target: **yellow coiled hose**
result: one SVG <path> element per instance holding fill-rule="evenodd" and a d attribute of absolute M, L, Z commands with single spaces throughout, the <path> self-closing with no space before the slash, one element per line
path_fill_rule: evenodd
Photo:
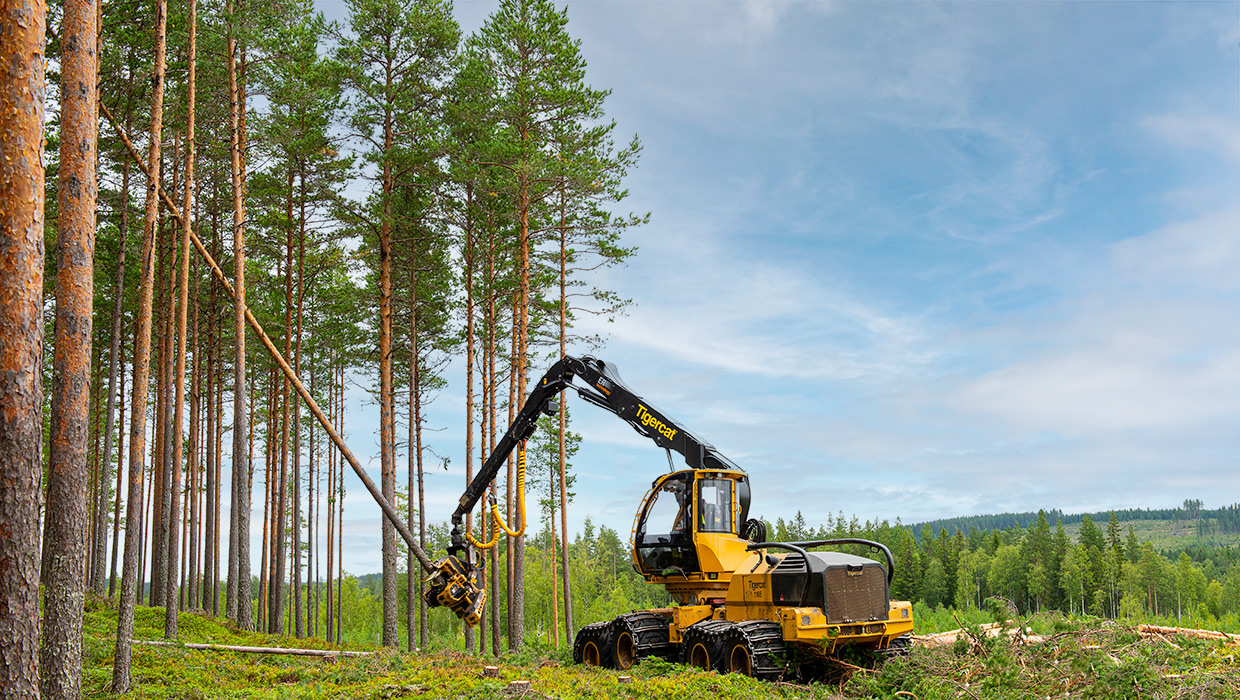
<path fill-rule="evenodd" d="M 501 517 L 498 505 L 493 500 L 491 507 L 492 532 L 490 538 L 485 542 L 477 540 L 472 533 L 467 531 L 465 535 L 469 543 L 478 549 L 490 549 L 497 545 L 501 535 L 501 531 L 511 537 L 518 537 L 524 534 L 526 528 L 525 485 L 526 452 L 524 444 L 518 449 L 517 458 L 517 506 L 519 522 L 519 528 L 515 530 L 508 527 Z"/>

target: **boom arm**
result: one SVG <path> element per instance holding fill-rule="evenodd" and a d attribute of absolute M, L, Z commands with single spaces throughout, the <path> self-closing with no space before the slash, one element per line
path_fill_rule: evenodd
<path fill-rule="evenodd" d="M 586 401 L 607 410 L 631 425 L 638 433 L 654 441 L 658 446 L 681 454 L 690 468 L 744 471 L 713 447 L 671 419 L 633 392 L 623 383 L 615 369 L 603 361 L 590 356 L 580 358 L 565 356 L 549 369 L 529 395 L 508 429 L 464 492 L 452 517 L 451 544 L 448 549 L 449 556 L 435 563 L 435 571 L 427 580 L 429 585 L 423 596 L 430 606 L 443 605 L 451 608 L 472 626 L 480 617 L 486 593 L 477 586 L 478 568 L 462 532 L 464 518 L 477 504 L 512 452 L 535 431 L 539 414 L 553 415 L 558 409 L 556 400 L 560 393 L 571 387 Z M 574 377 L 580 378 L 582 384 L 573 384 Z"/>
<path fill-rule="evenodd" d="M 463 494 L 452 517 L 452 548 L 463 547 L 461 529 L 462 518 L 474 508 L 511 453 L 535 431 L 539 414 L 553 415 L 559 407 L 554 401 L 561 392 L 571 387 L 586 401 L 607 410 L 628 423 L 640 434 L 653 440 L 658 446 L 675 451 L 684 456 L 687 465 L 696 469 L 741 469 L 710 445 L 676 423 L 633 392 L 623 383 L 615 369 L 601 360 L 588 356 L 581 358 L 565 356 L 549 369 L 528 397 L 509 428 Z M 581 387 L 573 383 L 573 377 L 579 377 L 586 385 Z"/>

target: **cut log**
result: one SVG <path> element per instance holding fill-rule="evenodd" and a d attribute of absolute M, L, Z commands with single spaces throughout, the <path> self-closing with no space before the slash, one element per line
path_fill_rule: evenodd
<path fill-rule="evenodd" d="M 133 640 L 135 644 L 154 646 L 177 647 L 200 650 L 231 651 L 246 653 L 278 654 L 323 657 L 358 657 L 371 655 L 375 652 L 290 648 L 241 646 L 210 644 L 184 643 L 164 641 L 142 640 Z"/>
<path fill-rule="evenodd" d="M 1240 635 L 1211 630 L 1195 629 L 1140 624 L 1137 628 L 1138 633 L 1145 637 L 1172 635 L 1176 634 L 1195 638 L 1220 640 L 1232 645 L 1240 645 Z"/>

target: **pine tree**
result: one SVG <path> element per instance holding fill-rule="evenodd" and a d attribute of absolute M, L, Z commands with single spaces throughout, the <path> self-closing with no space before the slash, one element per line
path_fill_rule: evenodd
<path fill-rule="evenodd" d="M 398 189 L 425 165 L 423 159 L 427 151 L 434 152 L 436 110 L 426 108 L 442 99 L 459 33 L 448 4 L 442 0 L 420 0 L 409 5 L 395 0 L 349 0 L 347 21 L 352 35 L 340 35 L 337 56 L 350 97 L 352 131 L 366 144 L 364 157 L 377 168 L 376 189 L 367 212 L 359 214 L 359 222 L 377 242 L 378 310 L 378 343 L 380 390 L 380 443 L 383 495 L 393 501 L 395 494 L 395 443 L 392 341 L 393 204 Z M 383 523 L 384 619 L 382 644 L 397 646 L 396 547 L 394 527 L 385 519 Z"/>

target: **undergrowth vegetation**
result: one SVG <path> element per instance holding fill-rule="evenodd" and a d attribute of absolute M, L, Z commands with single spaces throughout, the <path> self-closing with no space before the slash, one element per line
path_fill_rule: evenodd
<path fill-rule="evenodd" d="M 634 700 L 788 698 L 913 698 L 920 700 L 955 698 L 1240 698 L 1240 647 L 1181 636 L 1142 638 L 1133 627 L 1104 620 L 1043 614 L 1015 621 L 1010 630 L 1045 636 L 1041 643 L 1021 644 L 1019 635 L 986 636 L 974 620 L 965 620 L 967 637 L 939 649 L 913 648 L 909 654 L 880 663 L 857 653 L 826 673 L 826 682 L 806 683 L 792 676 L 775 683 L 699 671 L 679 664 L 648 659 L 624 674 L 611 670 L 573 665 L 570 650 L 531 645 L 519 655 L 507 655 L 496 661 L 449 651 L 411 655 L 376 649 L 368 656 L 330 659 L 142 645 L 134 645 L 134 698 L 518 698 L 578 700 L 629 698 Z M 97 599 L 90 603 L 86 619 L 84 689 L 87 698 L 109 698 L 116 612 Z M 191 613 L 180 614 L 180 642 L 332 649 L 325 642 L 239 631 L 223 621 Z M 161 640 L 163 608 L 137 608 L 136 639 Z M 510 681 L 530 680 L 528 691 L 509 690 Z M 497 678 L 482 677 L 484 665 L 499 665 Z"/>

